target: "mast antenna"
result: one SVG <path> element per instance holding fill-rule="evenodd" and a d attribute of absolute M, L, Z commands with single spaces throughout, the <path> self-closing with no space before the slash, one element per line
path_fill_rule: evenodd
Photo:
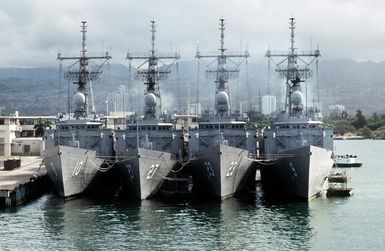
<path fill-rule="evenodd" d="M 145 119 L 150 120 L 154 120 L 158 119 L 160 114 L 162 110 L 160 90 L 159 85 L 159 81 L 166 79 L 169 73 L 171 73 L 170 67 L 180 58 L 179 53 L 158 53 L 155 48 L 156 21 L 152 20 L 150 21 L 151 41 L 151 49 L 149 54 L 137 53 L 128 53 L 126 58 L 129 62 L 130 65 L 133 60 L 142 60 L 141 64 L 137 67 L 137 71 L 136 80 L 142 80 L 146 86 L 145 97 Z M 168 65 L 163 64 L 161 59 L 168 59 L 172 60 L 172 63 Z M 162 62 L 161 67 L 158 65 Z M 147 65 L 147 69 L 143 67 Z"/>
<path fill-rule="evenodd" d="M 285 111 L 289 117 L 302 117 L 303 105 L 303 97 L 301 83 L 307 81 L 308 78 L 312 77 L 312 73 L 310 66 L 320 55 L 319 49 L 312 51 L 314 50 L 299 52 L 295 46 L 295 17 L 289 18 L 290 40 L 290 46 L 289 53 L 282 52 L 272 53 L 269 48 L 266 55 L 269 65 L 271 60 L 276 66 L 276 70 L 286 81 L 286 86 Z M 278 63 L 275 63 L 273 59 L 276 57 L 285 58 Z M 287 67 L 282 66 L 284 62 L 287 62 Z M 302 66 L 298 65 L 299 60 L 302 64 Z M 307 111 L 305 111 L 305 116 L 307 115 Z M 305 109 L 307 106 L 307 99 L 306 104 Z"/>
<path fill-rule="evenodd" d="M 87 29 L 87 21 L 81 21 L 81 31 L 82 35 L 81 48 L 80 55 L 63 55 L 59 50 L 58 54 L 57 59 L 60 63 L 64 60 L 76 60 L 73 64 L 68 67 L 68 71 L 64 74 L 64 78 L 70 81 L 77 85 L 77 92 L 74 96 L 75 107 L 74 112 L 74 116 L 76 119 L 81 118 L 86 118 L 89 114 L 89 107 L 91 103 L 91 113 L 95 114 L 93 102 L 92 87 L 91 81 L 99 78 L 102 73 L 101 69 L 104 64 L 111 59 L 110 53 L 105 51 L 105 54 L 97 55 L 93 56 L 89 56 L 87 52 L 87 39 L 86 35 Z M 96 59 L 103 60 L 101 64 L 98 65 L 92 61 L 92 59 Z M 95 64 L 94 69 L 89 65 L 90 61 Z"/>
<path fill-rule="evenodd" d="M 226 117 L 230 116 L 230 93 L 229 88 L 227 84 L 230 79 L 238 78 L 239 74 L 239 67 L 249 56 L 248 50 L 243 53 L 230 52 L 226 52 L 225 44 L 224 40 L 225 36 L 224 32 L 225 30 L 225 22 L 224 18 L 220 18 L 219 28 L 220 32 L 220 44 L 219 53 L 213 53 L 201 54 L 198 49 L 195 57 L 199 60 L 203 58 L 214 58 L 215 60 L 207 66 L 206 77 L 213 79 L 216 85 L 216 98 L 215 103 L 216 115 L 219 117 Z M 208 67 L 215 62 L 217 63 L 217 67 L 215 70 Z M 234 58 L 242 58 L 241 62 L 237 63 L 232 60 Z M 234 66 L 231 70 L 227 66 L 228 61 L 232 63 Z"/>

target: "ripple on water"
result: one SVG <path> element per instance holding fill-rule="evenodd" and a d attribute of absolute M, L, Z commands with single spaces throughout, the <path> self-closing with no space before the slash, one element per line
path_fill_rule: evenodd
<path fill-rule="evenodd" d="M 85 250 L 249 250 L 329 250 L 341 247 L 346 250 L 385 250 L 385 217 L 383 213 L 385 192 L 383 182 L 385 175 L 385 156 L 383 152 L 385 148 L 385 141 L 336 142 L 338 153 L 344 154 L 348 153 L 357 154 L 364 164 L 363 168 L 347 171 L 352 177 L 352 185 L 356 194 L 349 198 L 319 198 L 307 203 L 273 202 L 268 200 L 260 193 L 239 198 L 233 198 L 220 202 L 207 202 L 187 201 L 179 202 L 145 201 L 137 203 L 106 202 L 83 198 L 65 202 L 52 195 L 46 195 L 21 208 L 0 211 L 0 246 L 2 250 Z"/>

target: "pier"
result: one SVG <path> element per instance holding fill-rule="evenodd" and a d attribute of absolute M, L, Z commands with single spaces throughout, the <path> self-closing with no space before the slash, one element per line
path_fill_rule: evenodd
<path fill-rule="evenodd" d="M 22 205 L 50 190 L 50 185 L 45 166 L 41 165 L 42 159 L 41 157 L 12 157 L 7 159 L 0 159 L 0 208 L 21 206 Z"/>

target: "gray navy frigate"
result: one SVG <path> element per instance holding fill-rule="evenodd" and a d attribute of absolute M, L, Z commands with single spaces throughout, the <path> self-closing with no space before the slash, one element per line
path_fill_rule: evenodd
<path fill-rule="evenodd" d="M 308 200 L 316 196 L 322 192 L 328 175 L 333 165 L 332 153 L 333 149 L 333 136 L 332 129 L 325 127 L 320 118 L 320 114 L 319 110 L 307 107 L 308 99 L 304 100 L 303 90 L 300 84 L 311 77 L 311 70 L 309 65 L 320 56 L 319 50 L 299 52 L 294 45 L 294 35 L 295 23 L 294 18 L 290 18 L 291 42 L 290 52 L 274 53 L 269 50 L 266 55 L 270 60 L 274 57 L 279 57 L 284 58 L 277 66 L 277 71 L 286 81 L 285 110 L 278 114 L 273 123 L 263 131 L 263 150 L 266 158 L 273 161 L 260 169 L 263 188 L 266 192 L 272 194 L 287 195 Z M 307 98 L 307 88 L 305 92 L 305 98 Z M 287 67 L 281 65 L 287 62 Z M 311 58 L 310 62 L 304 59 Z"/>
<path fill-rule="evenodd" d="M 155 21 L 151 21 L 152 47 L 149 54 L 136 54 L 128 53 L 127 58 L 129 61 L 137 59 L 146 61 L 140 65 L 148 65 L 147 69 L 138 69 L 137 74 L 137 79 L 145 81 L 146 89 L 144 97 L 145 113 L 143 118 L 136 115 L 131 116 L 127 119 L 126 130 L 116 130 L 116 150 L 117 162 L 122 172 L 125 179 L 125 189 L 128 194 L 138 199 L 147 199 L 155 195 L 171 171 L 179 162 L 182 157 L 184 143 L 182 130 L 175 130 L 175 125 L 169 116 L 161 115 L 161 98 L 159 86 L 159 81 L 165 79 L 170 72 L 169 68 L 172 64 L 168 66 L 161 67 L 158 65 L 159 61 L 166 59 L 176 60 L 180 58 L 179 54 L 158 53 L 155 49 Z"/>
<path fill-rule="evenodd" d="M 65 119 L 61 118 L 56 123 L 56 129 L 47 131 L 45 135 L 45 144 L 44 163 L 47 169 L 47 172 L 58 194 L 63 197 L 69 197 L 82 193 L 89 185 L 98 171 L 107 171 L 108 161 L 114 161 L 113 134 L 112 130 L 104 128 L 104 123 L 96 116 L 93 106 L 92 90 L 91 81 L 97 79 L 101 73 L 100 69 L 111 57 L 108 52 L 99 56 L 92 56 L 88 55 L 86 47 L 86 36 L 87 26 L 85 21 L 82 21 L 82 49 L 80 55 L 76 55 L 64 56 L 59 52 L 57 60 L 77 60 L 69 68 L 65 75 L 67 80 L 78 86 L 76 92 L 72 98 L 74 109 L 72 117 Z M 90 64 L 90 60 L 103 60 L 104 62 L 100 65 L 96 65 L 94 71 Z"/>
<path fill-rule="evenodd" d="M 198 128 L 189 130 L 189 149 L 190 169 L 193 179 L 193 189 L 194 193 L 201 194 L 222 199 L 229 197 L 245 188 L 248 178 L 255 177 L 255 172 L 251 168 L 252 160 L 248 157 L 250 153 L 255 153 L 256 130 L 246 129 L 246 119 L 240 114 L 230 114 L 230 93 L 228 85 L 229 79 L 238 77 L 240 62 L 234 69 L 229 69 L 227 65 L 227 60 L 234 62 L 232 59 L 237 58 L 247 59 L 249 55 L 246 50 L 243 54 L 227 52 L 224 46 L 224 34 L 225 26 L 224 19 L 220 19 L 220 43 L 219 53 L 215 53 L 203 55 L 198 51 L 196 55 L 197 59 L 206 58 L 215 58 L 217 62 L 217 68 L 213 70 L 207 70 L 206 75 L 213 77 L 216 87 L 215 106 L 216 114 L 203 114 L 198 123 Z"/>

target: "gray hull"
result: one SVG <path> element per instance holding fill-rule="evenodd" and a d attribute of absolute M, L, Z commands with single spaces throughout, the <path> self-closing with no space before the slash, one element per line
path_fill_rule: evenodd
<path fill-rule="evenodd" d="M 91 150 L 59 145 L 48 149 L 45 152 L 44 164 L 45 164 L 48 174 L 58 194 L 63 197 L 70 197 L 81 193 L 86 189 L 93 179 L 98 169 L 104 161 L 96 157 L 96 152 Z"/>
<path fill-rule="evenodd" d="M 123 173 L 124 177 L 126 177 L 127 192 L 129 195 L 142 200 L 147 199 L 155 195 L 172 169 L 177 163 L 174 155 L 169 153 L 141 148 L 137 149 L 130 149 L 125 152 L 125 156 L 119 156 L 119 164 Z"/>
<path fill-rule="evenodd" d="M 228 198 L 236 193 L 246 189 L 248 184 L 250 184 L 250 180 L 253 180 L 255 176 L 255 168 L 252 168 L 252 161 L 248 157 L 248 152 L 249 151 L 224 145 L 219 145 L 207 148 L 199 153 L 193 161 L 193 166 L 192 170 L 194 186 L 193 185 L 194 192 L 212 197 L 216 197 L 222 199 Z"/>
<path fill-rule="evenodd" d="M 325 187 L 326 179 L 333 165 L 332 152 L 326 149 L 314 146 L 311 145 L 280 153 L 280 158 L 273 164 L 261 167 L 261 177 L 263 188 L 267 193 L 282 195 L 287 195 L 292 197 L 296 197 L 309 200 L 324 191 Z"/>

